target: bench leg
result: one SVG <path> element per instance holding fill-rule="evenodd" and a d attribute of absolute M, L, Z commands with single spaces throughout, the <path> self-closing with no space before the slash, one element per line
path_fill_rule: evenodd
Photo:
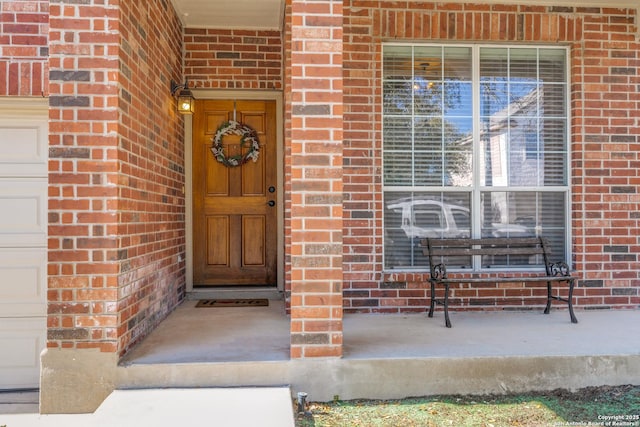
<path fill-rule="evenodd" d="M 571 322 L 574 323 L 578 323 L 578 321 L 574 313 L 573 309 L 572 298 L 573 300 L 574 281 L 570 279 L 569 283 L 568 304 L 568 306 L 570 314 Z"/>
<path fill-rule="evenodd" d="M 445 287 L 444 304 L 445 324 L 447 328 L 451 328 L 451 323 L 449 317 L 448 309 L 449 297 L 449 284 L 447 283 L 446 282 Z"/>
<path fill-rule="evenodd" d="M 548 314 L 551 308 L 552 300 L 555 299 L 562 301 L 567 302 L 571 320 L 572 323 L 579 323 L 574 313 L 573 308 L 572 299 L 573 301 L 574 280 L 568 280 L 569 290 L 567 299 L 562 298 L 559 296 L 552 296 L 552 285 L 551 281 L 547 282 L 547 289 L 548 291 L 547 304 L 543 314 Z"/>
<path fill-rule="evenodd" d="M 428 314 L 428 317 L 432 318 L 433 317 L 435 302 L 435 284 L 432 280 L 430 283 L 431 291 L 430 306 Z"/>
<path fill-rule="evenodd" d="M 544 311 L 544 314 L 549 314 L 551 308 L 552 302 L 552 285 L 550 281 L 548 281 L 547 284 L 547 292 L 548 290 L 547 302 L 546 307 Z"/>

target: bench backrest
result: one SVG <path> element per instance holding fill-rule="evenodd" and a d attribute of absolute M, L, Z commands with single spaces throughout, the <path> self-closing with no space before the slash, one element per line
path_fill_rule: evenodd
<path fill-rule="evenodd" d="M 524 256 L 543 255 L 544 265 L 548 271 L 550 256 L 549 245 L 546 239 L 542 237 L 525 237 L 523 238 L 479 238 L 475 239 L 471 238 L 427 238 L 420 240 L 424 255 L 429 256 L 430 265 L 432 269 L 437 264 L 441 264 L 441 257 L 472 256 L 478 255 L 495 256 L 518 255 Z"/>

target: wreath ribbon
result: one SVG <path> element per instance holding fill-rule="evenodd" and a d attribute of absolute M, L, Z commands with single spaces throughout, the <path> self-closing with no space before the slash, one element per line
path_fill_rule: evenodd
<path fill-rule="evenodd" d="M 254 129 L 244 124 L 238 122 L 234 120 L 230 120 L 222 123 L 218 128 L 212 140 L 211 151 L 217 161 L 228 167 L 234 167 L 242 165 L 246 163 L 251 159 L 254 163 L 258 160 L 260 148 L 257 133 Z M 241 137 L 240 142 L 240 147 L 248 147 L 247 151 L 244 155 L 226 156 L 222 142 L 225 135 L 238 135 Z"/>

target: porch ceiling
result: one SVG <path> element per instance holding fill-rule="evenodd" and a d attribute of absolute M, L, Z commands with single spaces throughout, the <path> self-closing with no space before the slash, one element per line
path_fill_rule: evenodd
<path fill-rule="evenodd" d="M 282 29 L 285 0 L 171 0 L 184 26 L 190 28 L 242 29 L 278 30 Z"/>
<path fill-rule="evenodd" d="M 188 28 L 246 29 L 271 30 L 281 30 L 283 26 L 285 0 L 171 0 L 184 26 Z M 500 3 L 566 6 L 599 7 L 606 6 L 611 7 L 636 8 L 640 20 L 640 6 L 637 0 L 503 0 L 477 0 L 478 3 L 485 3 L 489 4 Z M 468 3 L 470 0 L 449 0 L 450 3 Z M 408 0 L 415 2 L 426 2 L 432 0 Z M 638 25 L 638 33 L 640 39 L 640 25 Z"/>

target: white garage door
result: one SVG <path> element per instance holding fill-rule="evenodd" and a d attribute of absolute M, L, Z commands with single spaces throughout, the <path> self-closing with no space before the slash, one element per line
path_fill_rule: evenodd
<path fill-rule="evenodd" d="M 6 97 L 0 99 L 0 389 L 12 389 L 35 388 L 39 386 L 40 354 L 44 347 L 46 335 L 46 287 L 47 186 L 48 130 L 48 105 L 46 99 L 29 99 Z"/>

